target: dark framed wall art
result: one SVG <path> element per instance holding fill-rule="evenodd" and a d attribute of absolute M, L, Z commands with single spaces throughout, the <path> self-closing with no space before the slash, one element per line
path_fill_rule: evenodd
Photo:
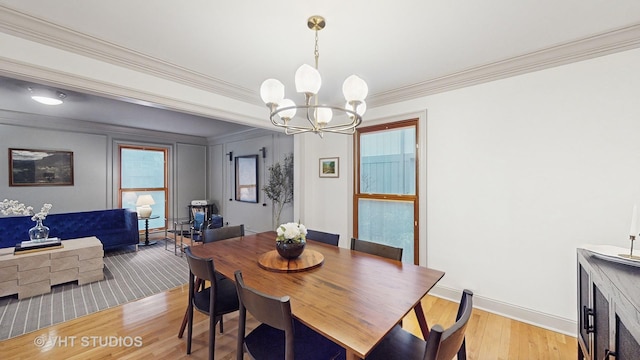
<path fill-rule="evenodd" d="M 244 202 L 257 203 L 258 201 L 258 155 L 249 155 L 245 156 L 241 156 L 235 157 L 235 200 Z"/>
<path fill-rule="evenodd" d="M 67 151 L 40 150 L 28 149 L 21 149 L 9 148 L 9 186 L 68 186 L 74 184 L 73 160 L 73 152 Z"/>

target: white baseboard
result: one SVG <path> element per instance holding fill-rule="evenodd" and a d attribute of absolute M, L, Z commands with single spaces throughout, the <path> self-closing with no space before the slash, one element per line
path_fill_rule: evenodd
<path fill-rule="evenodd" d="M 473 300 L 475 309 L 476 308 L 503 316 L 546 329 L 574 337 L 576 337 L 577 331 L 577 323 L 571 320 L 533 310 L 487 298 L 474 294 Z M 462 294 L 462 290 L 449 288 L 436 285 L 428 294 L 458 303 Z"/>

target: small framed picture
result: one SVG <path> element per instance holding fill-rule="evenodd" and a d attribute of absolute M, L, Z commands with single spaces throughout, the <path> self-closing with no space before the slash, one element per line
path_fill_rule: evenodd
<path fill-rule="evenodd" d="M 334 157 L 332 158 L 319 158 L 319 177 L 335 178 L 339 178 L 339 157 Z"/>

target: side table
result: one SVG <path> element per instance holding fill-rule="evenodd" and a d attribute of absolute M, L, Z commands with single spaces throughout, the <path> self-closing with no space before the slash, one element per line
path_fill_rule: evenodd
<path fill-rule="evenodd" d="M 151 215 L 151 216 L 143 218 L 141 217 L 137 220 L 144 220 L 145 222 L 145 240 L 144 242 L 139 244 L 139 245 L 144 246 L 148 246 L 153 245 L 157 243 L 157 241 L 149 241 L 149 220 L 154 219 L 158 219 L 160 215 Z"/>

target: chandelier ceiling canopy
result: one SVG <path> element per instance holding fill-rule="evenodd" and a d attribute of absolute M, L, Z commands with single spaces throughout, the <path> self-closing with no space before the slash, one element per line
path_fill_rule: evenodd
<path fill-rule="evenodd" d="M 368 87 L 365 81 L 356 75 L 351 75 L 344 81 L 342 89 L 346 102 L 344 106 L 320 104 L 318 97 L 318 93 L 322 84 L 321 76 L 318 70 L 319 51 L 318 42 L 318 32 L 324 28 L 326 24 L 324 17 L 315 15 L 309 18 L 306 25 L 315 32 L 315 46 L 314 50 L 315 62 L 315 68 L 307 64 L 300 65 L 295 74 L 296 92 L 304 94 L 304 104 L 297 104 L 292 100 L 285 97 L 284 85 L 278 79 L 268 79 L 263 82 L 260 89 L 260 96 L 270 110 L 270 119 L 273 125 L 284 128 L 286 134 L 290 135 L 307 132 L 314 132 L 322 137 L 324 132 L 330 132 L 344 134 L 353 134 L 356 128 L 362 121 L 362 116 L 366 110 L 365 99 L 368 93 Z M 333 119 L 334 111 L 338 113 L 335 119 Z"/>

